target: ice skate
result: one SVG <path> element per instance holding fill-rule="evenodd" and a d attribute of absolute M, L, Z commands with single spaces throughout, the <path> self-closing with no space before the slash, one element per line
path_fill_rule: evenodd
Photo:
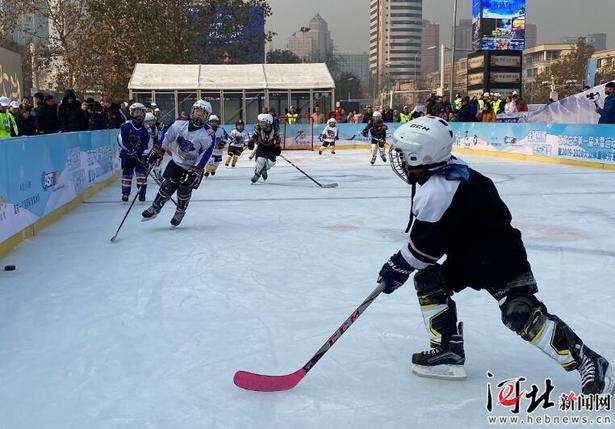
<path fill-rule="evenodd" d="M 173 228 L 179 226 L 182 221 L 184 216 L 185 216 L 185 212 L 181 212 L 178 210 L 177 210 L 174 215 L 170 222 Z"/>
<path fill-rule="evenodd" d="M 615 375 L 612 367 L 606 359 L 584 345 L 575 345 L 575 351 L 578 356 L 579 366 L 577 369 L 581 376 L 582 390 L 582 394 L 609 394 L 613 393 L 615 386 Z"/>
<path fill-rule="evenodd" d="M 141 221 L 144 222 L 149 221 L 153 219 L 158 215 L 159 211 L 154 206 L 150 206 L 149 208 L 142 212 L 142 217 Z"/>
<path fill-rule="evenodd" d="M 123 200 L 121 201 L 125 203 L 129 201 L 129 195 L 125 194 L 123 194 L 121 199 Z"/>
<path fill-rule="evenodd" d="M 256 174 L 252 177 L 251 182 L 253 184 L 254 184 L 259 180 L 260 176 L 257 174 Z"/>
<path fill-rule="evenodd" d="M 460 321 L 458 325 L 458 333 L 451 336 L 450 340 L 444 345 L 440 346 L 436 346 L 429 350 L 413 354 L 412 359 L 412 372 L 416 375 L 422 377 L 452 380 L 463 380 L 467 378 L 465 370 L 463 366 L 465 362 L 465 355 L 463 347 L 463 325 Z"/>
<path fill-rule="evenodd" d="M 263 170 L 261 174 L 264 181 L 266 181 L 268 179 L 268 175 L 267 170 Z"/>

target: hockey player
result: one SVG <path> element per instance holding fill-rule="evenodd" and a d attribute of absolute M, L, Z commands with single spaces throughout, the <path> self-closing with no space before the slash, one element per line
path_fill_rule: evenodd
<path fill-rule="evenodd" d="M 155 218 L 172 195 L 177 191 L 177 209 L 170 223 L 175 227 L 180 224 L 185 214 L 190 201 L 193 189 L 197 189 L 201 181 L 204 168 L 211 156 L 213 149 L 213 139 L 209 132 L 209 127 L 206 123 L 208 116 L 211 112 L 211 106 L 209 102 L 202 100 L 197 100 L 192 107 L 191 114 L 189 120 L 178 120 L 173 123 L 166 133 L 161 145 L 154 146 L 149 158 L 150 165 L 159 165 L 163 158 L 166 149 L 170 148 L 172 155 L 172 160 L 168 163 L 163 175 L 163 180 L 158 193 L 152 205 L 142 213 L 144 222 Z"/>
<path fill-rule="evenodd" d="M 155 145 L 159 145 L 159 130 L 157 125 L 157 121 L 155 115 L 151 112 L 147 112 L 145 116 L 145 121 L 144 119 L 145 126 L 149 133 L 150 137 L 150 149 Z"/>
<path fill-rule="evenodd" d="M 257 182 L 262 175 L 263 180 L 267 180 L 268 176 L 268 171 L 275 165 L 276 157 L 281 154 L 281 146 L 279 134 L 273 127 L 273 118 L 271 114 L 267 113 L 258 114 L 257 120 L 257 124 L 249 141 L 249 149 L 253 151 L 255 143 L 257 145 L 256 154 L 256 161 L 255 174 L 251 180 L 253 184 Z"/>
<path fill-rule="evenodd" d="M 383 122 L 381 113 L 377 111 L 372 113 L 372 118 L 368 123 L 366 127 L 362 132 L 363 137 L 367 137 L 370 133 L 372 142 L 371 147 L 372 156 L 371 161 L 371 166 L 375 163 L 379 149 L 381 158 L 383 162 L 387 162 L 385 151 L 386 135 L 388 129 L 387 125 Z"/>
<path fill-rule="evenodd" d="M 146 175 L 147 153 L 149 149 L 150 137 L 149 131 L 144 124 L 145 114 L 145 106 L 140 103 L 133 103 L 129 108 L 131 119 L 123 124 L 118 135 L 118 144 L 120 148 L 119 156 L 121 160 L 122 176 L 122 201 L 127 202 L 131 191 L 133 175 L 136 174 L 139 196 L 139 201 L 145 201 L 146 197 L 147 179 Z"/>
<path fill-rule="evenodd" d="M 566 323 L 548 311 L 547 306 L 536 297 L 538 290 L 519 231 L 511 226 L 511 215 L 492 181 L 450 154 L 454 140 L 453 133 L 445 121 L 436 117 L 422 117 L 403 125 L 395 132 L 390 153 L 391 164 L 396 174 L 413 187 L 409 244 L 391 257 L 380 270 L 378 281 L 385 283 L 384 293 L 389 294 L 404 284 L 415 269 L 414 283 L 432 349 L 412 355 L 413 373 L 423 376 L 445 378 L 465 378 L 465 360 L 461 322 L 457 322 L 456 305 L 451 296 L 468 287 L 489 292 L 499 305 L 503 324 L 553 359 L 567 371 L 577 370 L 581 377 L 582 393 L 610 393 L 615 385 L 614 372 L 607 360 L 589 348 Z M 441 264 L 437 263 L 445 254 L 447 259 Z"/>
<path fill-rule="evenodd" d="M 220 125 L 220 120 L 217 115 L 211 114 L 208 120 L 209 131 L 214 141 L 214 146 L 211 158 L 210 159 L 206 166 L 206 170 L 203 176 L 208 177 L 211 173 L 211 176 L 215 176 L 218 167 L 222 160 L 224 148 L 229 141 L 229 137 L 227 133 Z"/>
<path fill-rule="evenodd" d="M 231 167 L 235 167 L 236 164 L 241 154 L 245 147 L 248 143 L 250 139 L 250 135 L 245 129 L 245 125 L 243 120 L 236 121 L 235 127 L 230 134 L 230 141 L 227 156 L 224 164 L 228 167 L 230 162 Z"/>
<path fill-rule="evenodd" d="M 322 155 L 323 151 L 331 144 L 331 153 L 335 155 L 335 148 L 336 140 L 339 140 L 339 131 L 337 127 L 337 122 L 335 118 L 331 118 L 327 121 L 327 125 L 324 129 L 320 136 L 322 144 L 319 150 L 319 155 Z"/>

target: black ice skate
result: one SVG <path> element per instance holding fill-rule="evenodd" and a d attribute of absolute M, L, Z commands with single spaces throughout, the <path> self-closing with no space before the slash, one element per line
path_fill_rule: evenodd
<path fill-rule="evenodd" d="M 170 222 L 173 227 L 175 227 L 179 226 L 185 215 L 185 212 L 181 212 L 178 210 L 177 210 L 174 215 Z"/>
<path fill-rule="evenodd" d="M 375 155 L 374 158 L 373 156 L 370 163 L 372 164 L 370 165 L 374 165 L 376 160 L 376 159 Z"/>
<path fill-rule="evenodd" d="M 207 177 L 211 174 L 209 172 L 205 172 L 204 175 L 204 177 Z"/>
<path fill-rule="evenodd" d="M 142 212 L 142 217 L 141 221 L 144 222 L 154 219 L 158 214 L 160 212 L 154 206 L 150 206 L 149 208 Z"/>
<path fill-rule="evenodd" d="M 322 155 L 322 150 L 319 150 L 319 155 Z"/>
<path fill-rule="evenodd" d="M 129 200 L 129 195 L 123 194 L 122 197 L 122 202 L 128 202 Z"/>
<path fill-rule="evenodd" d="M 460 321 L 457 326 L 457 333 L 452 335 L 448 341 L 439 346 L 436 346 L 429 350 L 413 354 L 412 359 L 412 371 L 415 375 L 423 377 L 453 380 L 464 380 L 467 376 L 463 366 L 465 362 L 465 355 L 463 345 L 463 325 Z"/>
<path fill-rule="evenodd" d="M 387 161 L 386 157 L 383 153 L 381 156 L 382 161 L 386 163 Z"/>
<path fill-rule="evenodd" d="M 254 184 L 259 180 L 260 176 L 257 174 L 256 174 L 252 177 L 251 181 L 253 185 Z"/>
<path fill-rule="evenodd" d="M 577 369 L 581 375 L 582 389 L 582 394 L 608 394 L 613 393 L 615 386 L 615 375 L 612 367 L 607 360 L 586 346 L 577 344 L 574 348 L 575 353 L 578 357 L 579 365 Z"/>
<path fill-rule="evenodd" d="M 265 179 L 265 182 L 268 178 L 268 175 L 267 170 L 263 170 L 261 174 L 264 181 Z"/>
<path fill-rule="evenodd" d="M 140 202 L 145 202 L 146 200 L 146 196 L 144 195 L 139 195 L 138 199 L 139 199 Z"/>

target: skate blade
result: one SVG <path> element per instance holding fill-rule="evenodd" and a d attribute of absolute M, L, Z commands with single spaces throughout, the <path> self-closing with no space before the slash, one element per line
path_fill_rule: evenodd
<path fill-rule="evenodd" d="M 439 365 L 431 367 L 413 364 L 412 367 L 412 373 L 420 377 L 460 381 L 464 380 L 468 377 L 463 366 L 464 365 Z"/>
<path fill-rule="evenodd" d="M 141 222 L 147 222 L 152 220 L 156 218 L 158 216 L 156 215 L 153 216 L 149 218 L 142 217 Z"/>

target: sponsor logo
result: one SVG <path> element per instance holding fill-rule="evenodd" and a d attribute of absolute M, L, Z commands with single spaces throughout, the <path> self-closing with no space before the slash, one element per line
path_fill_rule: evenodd
<path fill-rule="evenodd" d="M 48 189 L 49 189 L 57 185 L 59 176 L 59 174 L 57 171 L 47 172 L 43 171 L 41 178 L 41 184 L 42 188 L 46 193 Z"/>

